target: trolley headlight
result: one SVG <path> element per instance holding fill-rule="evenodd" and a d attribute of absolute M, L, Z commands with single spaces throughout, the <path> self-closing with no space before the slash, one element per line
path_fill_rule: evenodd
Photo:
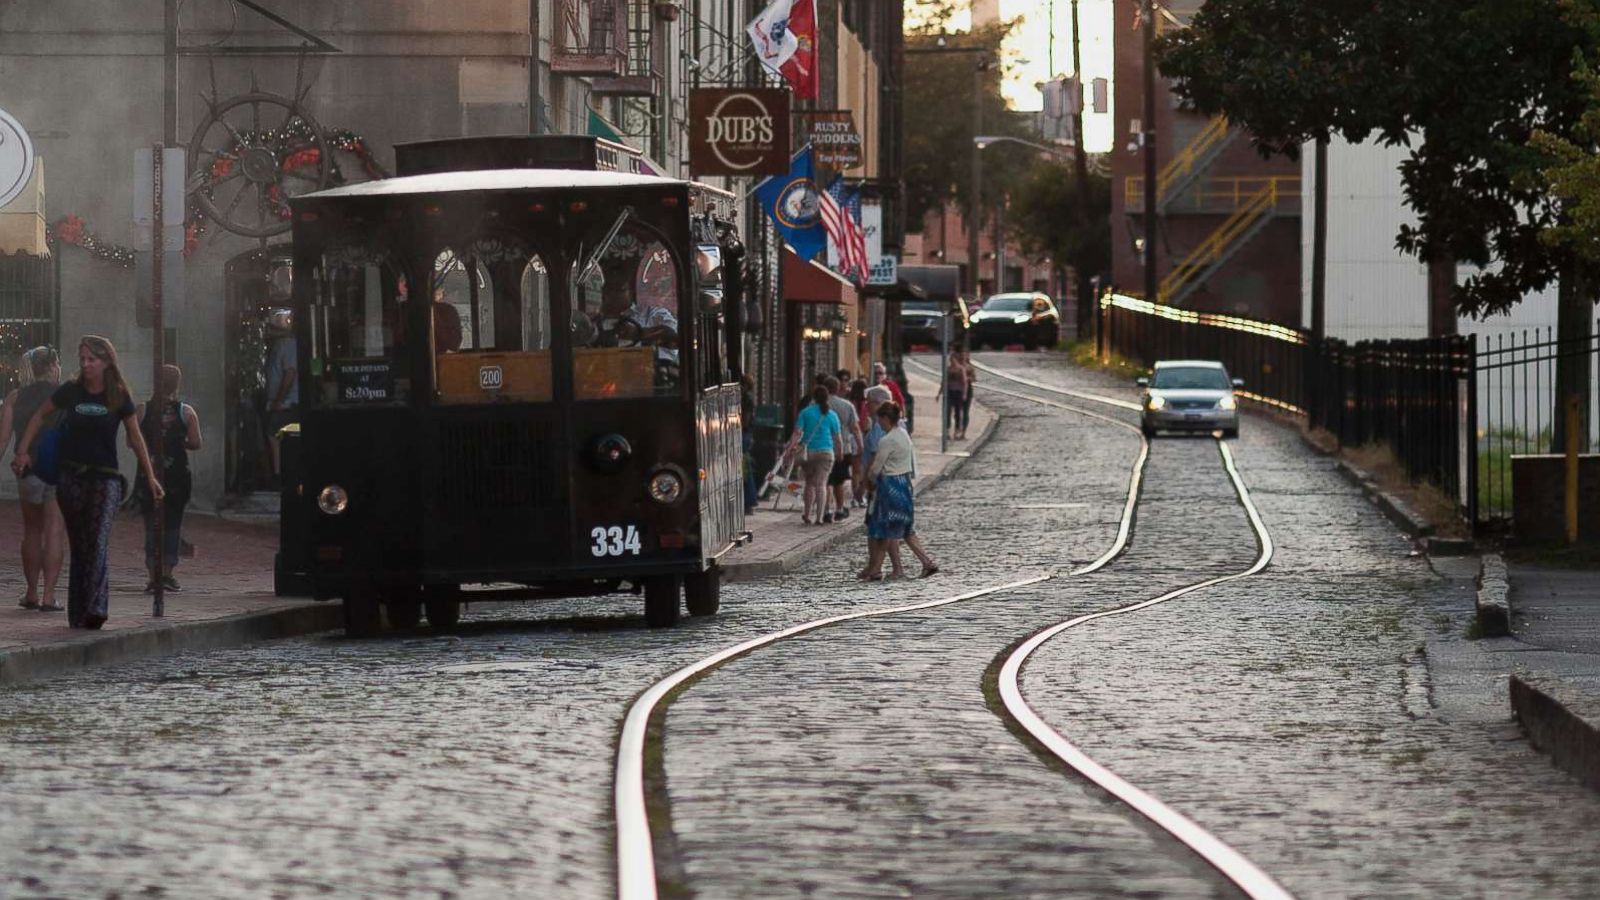
<path fill-rule="evenodd" d="M 1231 411 L 1236 409 L 1237 405 L 1235 397 L 1231 394 L 1223 396 L 1218 403 L 1217 408 L 1226 411 Z"/>
<path fill-rule="evenodd" d="M 319 492 L 317 499 L 318 508 L 326 515 L 334 516 L 344 513 L 348 506 L 348 495 L 344 488 L 337 485 L 328 485 Z"/>
<path fill-rule="evenodd" d="M 675 472 L 668 470 L 661 470 L 652 475 L 648 487 L 649 493 L 652 499 L 659 503 L 666 504 L 671 504 L 676 502 L 682 497 L 684 488 L 683 479 Z"/>
<path fill-rule="evenodd" d="M 1151 410 L 1160 410 L 1166 407 L 1167 403 L 1166 399 L 1159 395 L 1152 394 L 1147 401 L 1147 407 Z"/>

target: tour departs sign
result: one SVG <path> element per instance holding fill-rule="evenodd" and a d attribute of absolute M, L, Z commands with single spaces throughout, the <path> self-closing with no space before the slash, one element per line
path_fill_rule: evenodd
<path fill-rule="evenodd" d="M 791 151 L 790 94 L 786 89 L 763 88 L 697 88 L 690 92 L 690 169 L 692 175 L 751 176 L 781 175 L 789 172 Z"/>

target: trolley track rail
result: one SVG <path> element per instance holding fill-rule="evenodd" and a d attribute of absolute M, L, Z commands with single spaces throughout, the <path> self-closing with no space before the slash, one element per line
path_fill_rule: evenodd
<path fill-rule="evenodd" d="M 1257 573 L 1271 560 L 1271 541 L 1250 499 L 1225 444 L 1218 442 L 1225 465 L 1259 539 L 1262 553 L 1249 571 L 1209 579 L 1143 602 L 1082 616 L 1037 632 L 1016 649 L 1001 668 L 1001 697 L 1009 713 L 1044 749 L 1173 836 L 1252 897 L 1289 897 L 1275 881 L 1222 841 L 1093 760 L 1044 722 L 1021 696 L 1017 678 L 1029 655 L 1062 631 L 1102 617 L 1130 613 L 1218 584 Z M 947 598 L 826 617 L 802 623 L 737 644 L 683 667 L 645 690 L 628 709 L 620 736 L 614 783 L 614 805 L 617 833 L 618 896 L 627 900 L 646 900 L 657 896 L 654 848 L 645 798 L 644 758 L 650 725 L 668 696 L 723 664 L 783 640 L 843 622 L 921 611 L 1012 591 L 1060 577 L 1054 571 L 1033 577 L 969 591 Z M 1136 426 L 1114 417 L 1028 394 L 985 385 L 985 390 L 1075 413 L 1134 432 L 1140 442 L 1116 536 L 1108 550 L 1090 563 L 1063 574 L 1070 576 L 1090 574 L 1105 567 L 1126 549 L 1131 533 L 1144 471 L 1149 455 L 1149 442 Z M 1136 403 L 1054 387 L 979 365 L 982 370 L 1037 390 L 1137 411 Z M 927 367 L 912 359 L 911 364 L 927 371 Z"/>

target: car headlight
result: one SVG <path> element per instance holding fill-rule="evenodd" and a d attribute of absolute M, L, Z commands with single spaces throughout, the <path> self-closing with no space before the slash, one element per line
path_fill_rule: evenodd
<path fill-rule="evenodd" d="M 1162 410 L 1167 404 L 1165 398 L 1159 395 L 1151 395 L 1147 401 L 1147 407 L 1151 410 Z"/>
<path fill-rule="evenodd" d="M 677 474 L 669 470 L 662 470 L 654 474 L 649 481 L 648 490 L 652 499 L 659 503 L 666 504 L 671 504 L 680 499 L 683 493 L 683 479 Z"/>
<path fill-rule="evenodd" d="M 325 514 L 332 516 L 339 515 L 346 511 L 349 499 L 346 490 L 337 485 L 328 485 L 319 492 L 317 499 L 318 508 Z"/>
<path fill-rule="evenodd" d="M 1237 405 L 1235 398 L 1231 393 L 1222 397 L 1218 403 L 1218 409 L 1228 411 L 1235 410 Z"/>
<path fill-rule="evenodd" d="M 1013 324 L 1024 324 L 1031 321 L 1031 316 L 1027 314 L 1021 314 L 1014 316 L 1012 320 Z"/>

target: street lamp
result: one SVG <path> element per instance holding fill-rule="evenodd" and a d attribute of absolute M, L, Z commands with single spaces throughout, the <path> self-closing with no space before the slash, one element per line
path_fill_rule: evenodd
<path fill-rule="evenodd" d="M 991 135 L 982 135 L 973 137 L 973 143 L 978 150 L 983 150 L 997 143 L 1007 142 L 1019 144 L 1042 152 L 1070 159 L 1075 158 L 1078 153 L 1077 147 L 1073 145 L 1047 145 L 1009 136 Z"/>

